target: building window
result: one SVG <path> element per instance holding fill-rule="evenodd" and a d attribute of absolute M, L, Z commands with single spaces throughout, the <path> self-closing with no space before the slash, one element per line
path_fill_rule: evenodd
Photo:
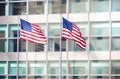
<path fill-rule="evenodd" d="M 69 9 L 70 13 L 84 13 L 88 12 L 88 1 L 86 0 L 69 0 L 70 5 L 69 3 Z M 79 7 L 79 8 L 78 9 L 78 7 Z"/>
<path fill-rule="evenodd" d="M 87 63 L 87 61 L 70 61 L 69 64 L 69 74 L 76 74 L 74 75 L 81 74 L 87 74 L 86 68 L 87 69 L 88 68 Z"/>
<path fill-rule="evenodd" d="M 120 7 L 119 3 L 120 5 L 120 0 L 112 0 L 111 4 L 112 2 L 112 11 L 116 11 L 114 12 L 120 11 Z"/>
<path fill-rule="evenodd" d="M 17 74 L 17 65 L 16 61 L 10 61 L 8 64 L 8 74 Z"/>
<path fill-rule="evenodd" d="M 103 1 L 95 0 L 91 0 L 91 9 L 90 7 L 92 13 L 93 12 L 108 12 L 109 10 L 109 0 L 101 0 Z"/>
<path fill-rule="evenodd" d="M 0 3 L 0 16 L 6 15 L 5 14 L 5 3 Z"/>
<path fill-rule="evenodd" d="M 28 4 L 29 8 L 28 6 L 29 10 L 29 14 L 44 14 L 44 2 L 42 1 L 32 1 L 34 2 L 29 2 L 29 6 Z"/>
<path fill-rule="evenodd" d="M 48 4 L 49 8 L 48 7 L 49 11 L 49 14 L 54 14 L 65 13 L 66 11 L 66 0 L 55 0 L 54 2 L 51 0 L 51 2 L 50 0 Z"/>
<path fill-rule="evenodd" d="M 4 61 L 0 61 L 0 74 L 4 75 L 7 74 L 7 63 Z M 1 75 L 0 77 L 1 79 Z"/>
<path fill-rule="evenodd" d="M 9 15 L 22 15 L 26 14 L 26 2 L 21 2 L 17 3 L 19 2 L 13 2 L 15 3 L 10 3 L 9 6 Z"/>
<path fill-rule="evenodd" d="M 41 62 L 33 61 L 31 62 L 29 62 L 29 68 L 28 73 L 32 75 L 39 75 L 37 74 L 41 75 L 45 74 L 45 68 L 46 68 L 45 64 L 46 66 L 45 62 Z"/>
<path fill-rule="evenodd" d="M 97 61 L 92 61 L 91 64 L 91 69 L 90 67 L 91 71 L 91 74 L 109 74 L 109 62 L 107 61 L 99 61 L 95 60 Z"/>

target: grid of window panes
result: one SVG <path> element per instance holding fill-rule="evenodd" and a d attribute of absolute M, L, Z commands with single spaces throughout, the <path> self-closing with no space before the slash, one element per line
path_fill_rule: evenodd
<path fill-rule="evenodd" d="M 111 8 L 111 12 L 119 12 L 120 10 L 120 0 L 49 0 L 47 6 L 48 4 L 48 8 L 46 8 L 46 0 L 15 0 L 0 0 L 0 16 L 4 16 L 25 15 L 27 14 L 32 15 L 42 15 L 46 14 L 46 9 L 48 9 L 48 14 L 63 14 L 67 12 L 70 14 L 75 14 L 90 13 L 95 13 L 110 12 L 110 6 Z M 120 51 L 120 20 L 118 21 L 111 21 L 111 23 L 108 21 L 93 21 L 77 22 L 74 24 L 78 25 L 83 36 L 84 36 L 87 43 L 87 47 L 85 51 L 89 51 L 91 54 L 91 51 L 98 51 L 102 53 L 102 51 Z M 111 79 L 120 79 L 120 60 L 88 60 L 76 60 L 69 60 L 65 61 L 62 61 L 62 79 L 88 79 L 88 76 L 90 76 L 89 79 L 109 79 L 111 76 Z M 19 61 L 19 65 L 16 60 L 14 61 L 8 61 L 0 60 L 0 79 L 15 79 L 17 78 L 17 74 L 20 74 L 19 75 L 18 79 L 46 79 L 46 74 L 48 78 L 49 79 L 58 79 L 59 77 L 59 61 L 56 60 L 52 61 L 48 61 L 47 65 L 45 61 Z M 19 37 L 19 24 L 0 24 L 0 53 L 9 53 L 13 52 L 15 53 L 19 51 L 20 52 L 43 52 L 46 50 L 45 45 L 41 44 L 35 44 L 28 42 L 28 45 L 25 40 L 20 40 L 16 37 Z M 61 45 L 62 45 L 61 49 L 63 52 L 68 50 L 69 53 L 69 51 L 73 51 L 80 52 L 81 50 L 72 40 L 66 41 L 66 39 L 62 39 L 60 38 L 60 34 L 61 24 L 59 23 L 48 23 L 48 47 L 47 51 L 50 52 L 59 52 L 60 50 L 60 40 L 62 40 Z M 44 23 L 38 23 L 41 27 L 43 33 L 45 33 L 46 29 L 45 30 L 46 24 Z M 18 47 L 18 43 L 19 41 L 19 45 Z M 89 6 L 90 3 L 90 8 Z M 111 4 L 112 6 L 109 5 Z"/>

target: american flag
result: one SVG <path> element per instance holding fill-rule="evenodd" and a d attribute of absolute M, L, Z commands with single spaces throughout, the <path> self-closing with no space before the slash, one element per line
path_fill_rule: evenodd
<path fill-rule="evenodd" d="M 39 43 L 46 44 L 47 42 L 47 40 L 43 33 L 41 31 L 40 27 L 38 25 L 31 23 L 28 22 L 22 19 L 20 19 L 21 26 L 20 33 L 20 39 L 27 40 L 34 43 Z"/>
<path fill-rule="evenodd" d="M 64 18 L 63 19 L 63 23 L 62 36 L 63 38 L 71 40 L 74 40 L 77 45 L 82 49 L 85 50 L 86 46 L 86 43 L 81 33 L 79 28 L 78 27 L 78 26 L 73 23 L 69 21 Z"/>

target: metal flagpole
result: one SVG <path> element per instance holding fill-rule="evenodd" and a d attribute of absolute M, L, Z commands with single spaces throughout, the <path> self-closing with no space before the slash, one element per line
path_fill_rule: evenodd
<path fill-rule="evenodd" d="M 60 56 L 59 63 L 59 79 L 62 79 L 62 48 L 61 50 L 62 44 L 61 46 L 62 42 L 62 4 L 61 0 L 59 0 L 60 6 L 60 32 L 61 30 L 60 35 L 60 54 L 59 58 Z"/>
<path fill-rule="evenodd" d="M 48 13 L 49 9 L 47 8 L 49 8 L 48 3 L 49 0 L 46 0 L 46 2 L 45 12 L 46 16 L 46 29 L 45 34 L 46 32 L 47 45 L 45 45 L 45 49 L 46 48 L 45 50 L 46 56 L 46 79 L 48 79 Z"/>
<path fill-rule="evenodd" d="M 19 23 L 20 19 L 19 14 L 18 16 L 18 23 L 17 36 L 17 78 L 15 79 L 19 79 L 19 39 L 20 41 L 19 33 L 20 35 L 19 31 L 20 27 L 19 29 L 20 24 L 19 26 L 20 22 Z"/>

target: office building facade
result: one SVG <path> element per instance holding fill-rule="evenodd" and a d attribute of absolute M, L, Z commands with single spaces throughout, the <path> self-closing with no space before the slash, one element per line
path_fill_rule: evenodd
<path fill-rule="evenodd" d="M 120 79 L 120 0 L 0 0 L 0 79 Z M 48 42 L 47 44 L 36 44 L 29 42 L 25 40 L 20 40 L 19 36 L 20 22 L 20 18 L 21 18 L 31 23 L 35 23 L 35 24 L 39 25 L 46 37 Z M 82 50 L 76 45 L 74 41 L 61 38 L 62 21 L 62 17 L 63 17 L 74 23 L 79 27 L 82 34 L 85 39 L 86 43 L 86 49 Z"/>

